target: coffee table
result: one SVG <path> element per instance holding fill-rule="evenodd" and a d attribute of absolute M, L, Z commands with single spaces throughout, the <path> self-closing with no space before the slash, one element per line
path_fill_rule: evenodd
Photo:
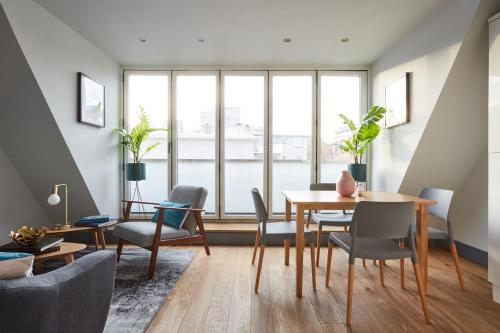
<path fill-rule="evenodd" d="M 99 244 L 101 247 L 101 249 L 106 250 L 106 245 L 104 236 L 104 232 L 108 227 L 113 226 L 119 221 L 115 220 L 112 223 L 102 227 L 89 227 L 75 226 L 71 228 L 67 229 L 57 230 L 47 230 L 46 235 L 49 236 L 59 236 L 64 237 L 66 234 L 76 232 L 91 232 L 94 234 L 94 238 L 96 250 L 99 250 Z"/>
<path fill-rule="evenodd" d="M 43 254 L 35 255 L 34 262 L 35 260 L 35 264 L 39 264 L 41 262 L 45 260 L 54 259 L 62 259 L 68 264 L 74 262 L 74 253 L 83 250 L 87 247 L 85 244 L 74 243 L 64 242 L 59 243 L 60 249 L 56 251 L 44 253 Z"/>

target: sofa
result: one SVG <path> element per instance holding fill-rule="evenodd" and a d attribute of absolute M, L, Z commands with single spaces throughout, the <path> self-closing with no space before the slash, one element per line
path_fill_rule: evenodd
<path fill-rule="evenodd" d="M 69 332 L 76 333 L 94 333 L 103 331 L 109 310 L 115 277 L 116 255 L 113 251 L 98 251 L 83 257 L 68 265 L 45 274 L 29 277 L 10 280 L 0 280 L 0 332 L 5 333 L 15 332 L 20 333 L 30 332 L 47 333 Z"/>

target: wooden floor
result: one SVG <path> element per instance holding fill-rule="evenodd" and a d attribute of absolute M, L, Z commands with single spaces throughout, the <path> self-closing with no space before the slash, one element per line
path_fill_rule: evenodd
<path fill-rule="evenodd" d="M 451 257 L 448 252 L 438 249 L 431 249 L 429 261 L 429 302 L 432 325 L 425 324 L 418 297 L 415 280 L 410 263 L 406 264 L 406 289 L 401 289 L 399 281 L 399 262 L 389 261 L 385 269 L 385 289 L 379 285 L 379 268 L 370 261 L 364 269 L 360 262 L 356 264 L 353 306 L 353 324 L 351 328 L 344 326 L 347 278 L 347 255 L 337 247 L 333 254 L 331 288 L 325 288 L 326 248 L 322 248 L 320 266 L 317 272 L 318 287 L 316 293 L 312 289 L 309 256 L 305 252 L 304 293 L 302 298 L 295 297 L 295 269 L 294 247 L 291 252 L 290 266 L 284 266 L 284 249 L 280 247 L 270 247 L 266 249 L 259 295 L 253 292 L 256 267 L 251 265 L 252 247 L 211 247 L 212 255 L 207 257 L 201 247 L 187 247 L 198 250 L 198 254 L 178 282 L 148 329 L 149 333 L 160 332 L 352 332 L 500 332 L 500 306 L 491 300 L 491 287 L 487 279 L 487 269 L 462 259 L 467 291 L 459 289 Z"/>

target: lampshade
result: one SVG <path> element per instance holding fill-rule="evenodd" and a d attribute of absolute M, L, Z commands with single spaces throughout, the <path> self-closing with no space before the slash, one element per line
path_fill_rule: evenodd
<path fill-rule="evenodd" d="M 61 200 L 58 194 L 54 193 L 48 197 L 48 200 L 47 200 L 50 205 L 55 205 L 59 204 Z"/>

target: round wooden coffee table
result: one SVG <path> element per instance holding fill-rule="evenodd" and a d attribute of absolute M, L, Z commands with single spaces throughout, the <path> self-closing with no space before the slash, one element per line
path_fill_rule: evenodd
<path fill-rule="evenodd" d="M 41 261 L 51 259 L 62 259 L 68 264 L 74 262 L 74 253 L 82 250 L 88 247 L 84 244 L 64 242 L 59 243 L 60 249 L 56 251 L 44 253 L 45 254 L 35 255 L 34 262 L 39 265 Z"/>

